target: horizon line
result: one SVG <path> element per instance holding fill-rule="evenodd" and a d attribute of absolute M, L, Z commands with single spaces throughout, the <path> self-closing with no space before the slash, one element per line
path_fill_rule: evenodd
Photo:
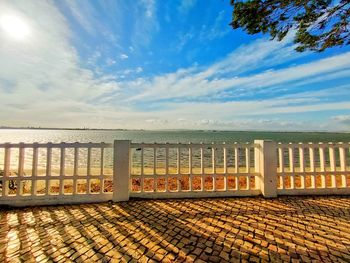
<path fill-rule="evenodd" d="M 344 133 L 348 134 L 350 131 L 338 131 L 318 130 L 262 130 L 249 129 L 245 130 L 215 129 L 145 129 L 141 128 L 137 129 L 137 128 L 132 129 L 118 128 L 86 128 L 88 127 L 80 128 L 73 128 L 63 127 L 59 128 L 55 127 L 28 127 L 8 126 L 0 126 L 0 130 L 3 129 L 19 129 L 26 130 L 24 129 L 31 130 L 74 130 L 87 131 L 91 130 L 100 131 L 192 131 L 215 132 L 265 132 L 288 133 Z"/>

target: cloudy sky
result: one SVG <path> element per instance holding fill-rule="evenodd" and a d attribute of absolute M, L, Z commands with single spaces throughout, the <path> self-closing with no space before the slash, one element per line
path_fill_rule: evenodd
<path fill-rule="evenodd" d="M 271 42 L 268 36 L 260 35 L 251 36 L 239 30 L 233 31 L 229 26 L 232 10 L 228 0 L 209 0 L 205 1 L 187 0 L 88 1 L 0 0 L 0 125 L 13 126 L 75 127 L 145 129 L 213 129 L 236 130 L 326 130 L 347 131 L 350 127 L 350 47 L 334 48 L 322 53 L 295 53 L 291 34 L 282 42 Z"/>

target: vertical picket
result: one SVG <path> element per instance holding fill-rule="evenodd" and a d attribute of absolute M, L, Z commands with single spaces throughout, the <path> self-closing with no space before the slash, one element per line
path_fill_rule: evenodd
<path fill-rule="evenodd" d="M 299 154 L 300 170 L 301 175 L 302 173 L 301 178 L 301 188 L 304 189 L 305 189 L 305 175 L 303 174 L 305 171 L 305 161 L 304 152 L 304 148 L 302 143 L 299 143 Z"/>
<path fill-rule="evenodd" d="M 345 173 L 341 175 L 341 179 L 342 185 L 343 188 L 347 187 L 346 176 L 345 174 L 347 165 L 346 160 L 346 151 L 343 143 L 340 143 L 339 151 L 340 159 L 340 168 L 342 172 L 344 172 Z"/>
<path fill-rule="evenodd" d="M 324 145 L 321 141 L 319 144 L 319 150 L 320 166 L 320 170 L 321 172 L 325 172 L 325 152 Z M 325 188 L 325 176 L 323 173 L 321 176 L 321 188 Z"/>
<path fill-rule="evenodd" d="M 335 151 L 334 147 L 331 142 L 329 145 L 329 154 L 330 164 L 330 168 L 331 172 L 336 172 L 336 166 L 335 155 Z M 332 174 L 331 175 L 331 187 L 335 188 L 336 186 L 336 177 L 334 173 Z"/>

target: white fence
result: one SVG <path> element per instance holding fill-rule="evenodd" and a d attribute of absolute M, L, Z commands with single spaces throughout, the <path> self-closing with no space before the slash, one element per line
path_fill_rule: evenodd
<path fill-rule="evenodd" d="M 274 197 L 278 195 L 341 194 L 350 194 L 350 160 L 349 143 L 321 143 L 277 144 L 271 141 L 257 140 L 253 143 L 239 144 L 203 144 L 135 143 L 117 140 L 114 144 L 98 143 L 78 143 L 16 144 L 6 143 L 0 145 L 0 205 L 22 206 L 48 204 L 58 204 L 115 201 L 125 201 L 131 198 L 167 198 L 227 196 L 253 196 L 262 194 L 266 197 Z"/>
<path fill-rule="evenodd" d="M 131 168 L 131 186 L 130 196 L 134 197 L 153 198 L 184 197 L 235 196 L 260 195 L 260 191 L 258 187 L 259 183 L 259 174 L 254 167 L 254 144 L 195 144 L 191 143 L 187 144 L 133 144 L 131 146 L 132 153 Z"/>
<path fill-rule="evenodd" d="M 113 172 L 112 161 L 109 168 L 105 163 L 106 159 L 104 156 L 108 149 L 112 150 L 113 144 L 97 143 L 64 143 L 56 144 L 52 143 L 42 144 L 37 143 L 29 144 L 20 143 L 16 144 L 5 143 L 0 145 L 0 156 L 3 156 L 3 163 L 0 162 L 0 204 L 19 206 L 28 205 L 51 204 L 76 203 L 100 201 L 107 201 L 112 199 L 113 191 Z"/>
<path fill-rule="evenodd" d="M 349 148 L 350 144 L 338 143 L 322 143 L 314 144 L 310 143 L 306 144 L 305 143 L 293 144 L 278 144 L 278 170 L 277 174 L 278 178 L 277 195 L 316 194 L 349 194 L 350 180 L 350 169 L 346 164 L 350 164 L 349 159 Z"/>

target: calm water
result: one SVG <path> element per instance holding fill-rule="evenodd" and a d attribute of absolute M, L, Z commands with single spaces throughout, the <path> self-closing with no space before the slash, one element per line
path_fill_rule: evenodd
<path fill-rule="evenodd" d="M 268 139 L 280 142 L 350 142 L 350 133 L 332 133 L 268 132 L 216 131 L 218 132 L 208 131 L 102 131 L 60 130 L 0 129 L 0 143 L 9 142 L 13 143 L 24 142 L 30 143 L 35 142 L 45 143 L 50 142 L 112 142 L 117 139 L 127 139 L 136 142 L 168 142 L 172 143 L 180 142 L 182 143 L 195 142 L 225 142 L 229 143 L 236 142 L 251 142 L 255 139 Z M 15 173 L 18 169 L 19 153 L 18 149 L 12 149 L 10 166 Z M 58 170 L 60 162 L 60 150 L 56 148 L 52 150 L 52 169 Z M 145 149 L 145 168 L 153 168 L 153 153 L 153 149 Z M 74 149 L 67 148 L 65 154 L 65 162 L 67 167 L 73 166 L 74 156 Z M 111 168 L 113 158 L 112 149 L 105 149 L 104 160 L 104 167 Z M 46 165 L 46 148 L 39 148 L 38 164 L 43 170 Z M 27 148 L 25 154 L 25 169 L 31 170 L 33 149 Z M 101 154 L 100 149 L 92 149 L 92 166 L 99 167 Z M 87 149 L 79 149 L 79 167 L 86 167 L 87 161 Z M 140 152 L 133 150 L 132 155 L 132 164 L 136 167 L 140 166 L 141 157 Z M 185 151 L 180 153 L 181 167 L 187 167 L 188 163 L 188 150 L 182 149 Z M 211 164 L 212 153 L 210 148 L 204 150 L 204 164 Z M 164 164 L 165 160 L 165 150 L 160 148 L 157 152 L 157 163 Z M 193 151 L 193 161 L 194 165 L 200 165 L 200 152 Z M 4 165 L 4 148 L 0 149 L 0 170 L 2 170 Z M 228 149 L 228 165 L 233 165 L 233 149 Z M 218 151 L 216 155 L 217 163 L 223 164 L 223 152 Z M 169 152 L 169 163 L 176 163 L 176 153 Z M 239 153 L 240 164 L 244 165 L 245 159 L 245 153 L 242 149 Z"/>
<path fill-rule="evenodd" d="M 80 130 L 46 130 L 0 129 L 0 143 L 9 142 L 13 143 L 24 142 L 30 143 L 33 142 L 40 142 L 44 143 L 49 142 L 112 142 L 117 139 L 128 139 L 134 142 L 168 142 L 172 143 L 177 142 L 185 143 L 192 142 L 251 142 L 255 139 L 268 139 L 280 142 L 350 142 L 350 133 L 299 132 L 267 132 L 245 131 L 156 131 L 102 131 Z"/>

